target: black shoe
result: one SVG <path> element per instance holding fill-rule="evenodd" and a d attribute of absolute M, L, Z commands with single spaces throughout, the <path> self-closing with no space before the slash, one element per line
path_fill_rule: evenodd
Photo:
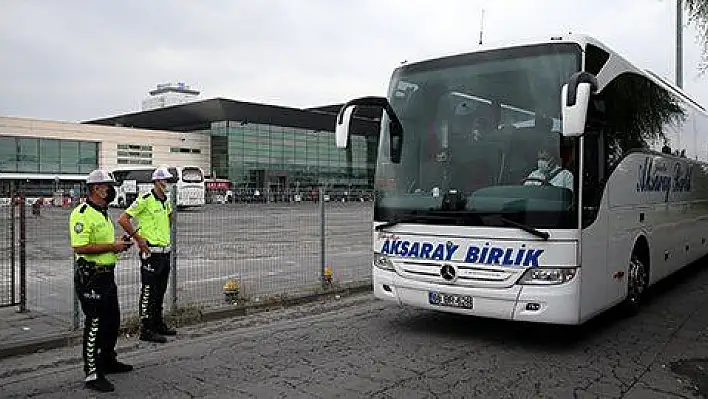
<path fill-rule="evenodd" d="M 160 335 L 154 331 L 150 330 L 143 330 L 140 335 L 139 339 L 145 341 L 160 343 L 166 343 L 167 341 L 166 337 Z"/>
<path fill-rule="evenodd" d="M 114 385 L 103 376 L 99 376 L 96 380 L 86 381 L 85 384 L 86 388 L 94 390 L 101 392 L 111 392 L 115 390 Z"/>
<path fill-rule="evenodd" d="M 167 336 L 174 336 L 177 334 L 177 330 L 171 329 L 164 323 L 163 323 L 158 325 L 158 326 L 155 330 L 156 333 Z"/>
<path fill-rule="evenodd" d="M 118 373 L 122 373 L 129 372 L 133 370 L 133 366 L 121 362 L 116 360 L 104 364 L 103 371 L 107 374 Z"/>

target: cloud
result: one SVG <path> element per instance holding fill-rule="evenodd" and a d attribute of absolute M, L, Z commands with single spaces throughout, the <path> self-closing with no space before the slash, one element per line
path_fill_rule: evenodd
<path fill-rule="evenodd" d="M 202 98 L 222 97 L 300 107 L 339 103 L 355 96 L 385 94 L 392 70 L 402 62 L 478 49 L 481 9 L 485 9 L 484 43 L 502 42 L 530 36 L 545 37 L 570 31 L 594 35 L 638 64 L 674 81 L 674 1 L 665 0 L 614 0 L 611 7 L 599 7 L 596 1 L 523 0 L 441 1 L 407 0 L 342 2 L 323 0 L 294 1 L 284 0 L 140 1 L 100 2 L 86 0 L 3 2 L 0 6 L 0 88 L 0 115 L 76 121 L 138 111 L 142 100 L 158 82 L 183 81 L 202 92 Z M 696 33 L 691 26 L 684 33 L 685 89 L 700 101 L 708 104 L 708 82 L 696 76 L 701 47 L 695 42 Z"/>

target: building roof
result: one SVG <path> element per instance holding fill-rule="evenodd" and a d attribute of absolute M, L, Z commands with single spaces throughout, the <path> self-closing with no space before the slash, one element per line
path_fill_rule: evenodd
<path fill-rule="evenodd" d="M 175 131 L 180 132 L 209 129 L 212 122 L 225 121 L 236 121 L 326 131 L 334 131 L 336 117 L 339 107 L 334 105 L 310 109 L 302 109 L 246 102 L 220 98 L 206 100 L 110 117 L 82 122 L 82 123 L 112 126 L 120 126 L 144 129 Z M 378 121 L 360 116 L 355 116 L 351 132 L 358 135 L 378 135 L 379 127 Z"/>
<path fill-rule="evenodd" d="M 379 122 L 383 112 L 379 107 L 357 106 L 355 110 L 353 115 L 356 117 L 360 117 L 369 119 Z M 310 108 L 306 108 L 305 110 L 319 112 L 324 112 L 332 114 L 337 115 L 344 103 L 339 104 L 335 104 Z"/>

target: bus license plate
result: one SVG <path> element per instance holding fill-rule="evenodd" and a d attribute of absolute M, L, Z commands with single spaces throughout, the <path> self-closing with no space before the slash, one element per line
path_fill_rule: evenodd
<path fill-rule="evenodd" d="M 471 296 L 466 295 L 448 294 L 437 292 L 429 292 L 429 303 L 433 305 L 442 306 L 471 309 L 473 308 L 473 300 Z"/>

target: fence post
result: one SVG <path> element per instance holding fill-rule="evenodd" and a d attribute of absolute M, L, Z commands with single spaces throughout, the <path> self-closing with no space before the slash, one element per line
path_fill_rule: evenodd
<path fill-rule="evenodd" d="M 73 277 L 75 274 L 78 266 L 76 262 L 75 258 L 72 254 L 72 276 L 71 281 L 72 291 L 72 330 L 74 331 L 79 328 L 80 320 L 80 316 L 79 311 L 80 305 L 77 293 L 76 292 L 75 281 Z"/>
<path fill-rule="evenodd" d="M 15 286 L 16 276 L 16 242 L 17 238 L 16 225 L 16 216 L 19 205 L 16 201 L 19 195 L 14 188 L 14 184 L 12 182 L 10 194 L 11 198 L 10 215 L 10 233 L 11 241 L 10 239 L 11 251 L 11 296 L 13 304 L 16 302 L 16 290 Z"/>
<path fill-rule="evenodd" d="M 20 253 L 20 303 L 20 312 L 22 313 L 27 311 L 26 284 L 26 222 L 25 207 L 26 203 L 24 199 L 20 203 Z"/>
<path fill-rule="evenodd" d="M 320 281 L 324 282 L 326 264 L 325 247 L 326 244 L 325 239 L 325 207 L 324 203 L 325 191 L 324 186 L 320 186 L 319 192 L 320 214 L 320 277 Z"/>
<path fill-rule="evenodd" d="M 174 213 L 173 220 L 170 226 L 170 243 L 171 247 L 170 254 L 170 263 L 171 267 L 170 276 L 170 308 L 171 312 L 176 312 L 177 308 L 177 233 L 177 199 L 178 191 L 177 186 L 175 183 L 171 188 L 171 198 L 170 200 L 172 208 L 172 212 Z"/>

